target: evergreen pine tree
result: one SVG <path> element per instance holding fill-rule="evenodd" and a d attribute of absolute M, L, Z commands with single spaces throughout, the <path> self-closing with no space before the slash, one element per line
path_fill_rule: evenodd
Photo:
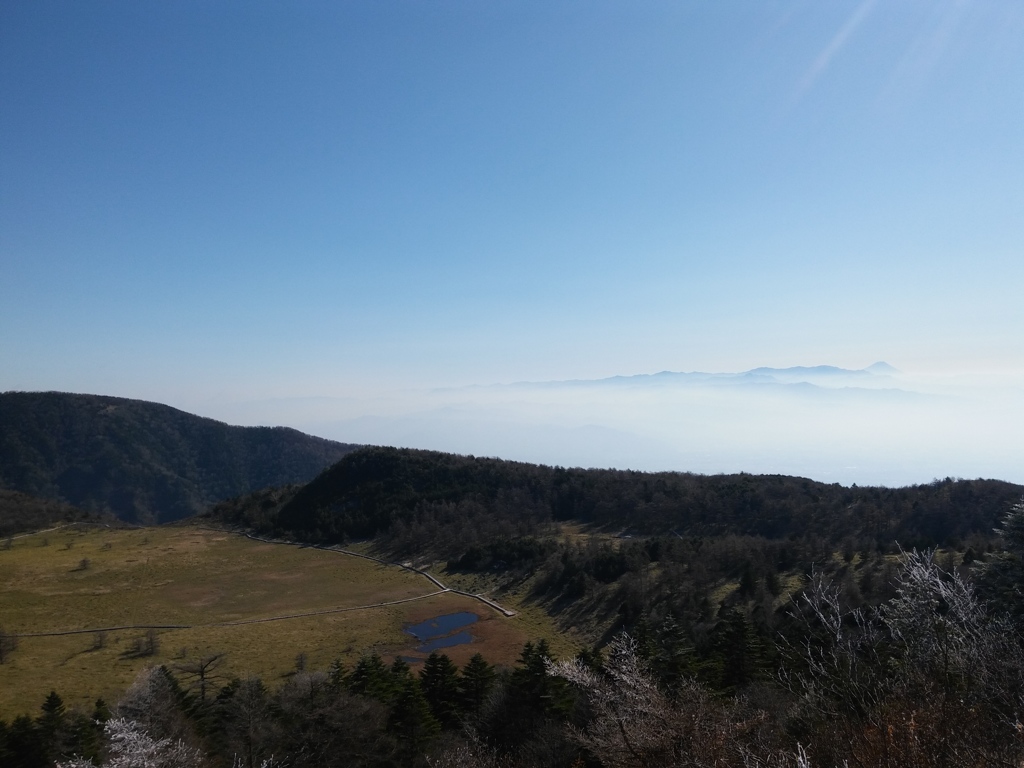
<path fill-rule="evenodd" d="M 561 718 L 572 708 L 572 693 L 563 679 L 549 675 L 547 669 L 547 663 L 553 660 L 546 640 L 541 639 L 535 645 L 529 641 L 525 644 L 519 660 L 519 667 L 511 675 L 511 692 L 515 701 L 538 716 L 553 715 Z"/>
<path fill-rule="evenodd" d="M 459 723 L 459 670 L 446 655 L 433 652 L 425 662 L 420 677 L 421 688 L 433 714 L 443 728 L 455 728 Z"/>
<path fill-rule="evenodd" d="M 103 725 L 82 713 L 73 712 L 66 716 L 65 728 L 68 736 L 63 755 L 72 754 L 99 763 L 103 745 Z"/>
<path fill-rule="evenodd" d="M 999 532 L 1003 541 L 1004 552 L 994 555 L 986 562 L 977 562 L 978 582 L 978 594 L 988 602 L 990 607 L 1001 613 L 1007 613 L 1011 615 L 1018 626 L 1024 625 L 1024 499 L 1013 506 L 1003 519 Z"/>
<path fill-rule="evenodd" d="M 337 688 L 347 688 L 349 672 L 340 659 L 336 659 L 329 665 L 328 672 L 328 677 L 331 685 Z"/>
<path fill-rule="evenodd" d="M 6 722 L 2 719 L 0 719 L 0 765 L 8 765 L 12 759 L 13 756 L 8 748 L 8 727 Z"/>
<path fill-rule="evenodd" d="M 577 654 L 576 659 L 591 669 L 598 671 L 603 667 L 604 660 L 601 651 L 596 647 L 583 647 Z"/>
<path fill-rule="evenodd" d="M 48 760 L 56 760 L 64 750 L 68 734 L 65 733 L 66 710 L 62 698 L 52 689 L 41 706 L 42 713 L 37 720 L 37 730 L 46 749 Z"/>
<path fill-rule="evenodd" d="M 716 658 L 718 671 L 717 687 L 722 691 L 733 692 L 752 681 L 761 669 L 764 655 L 760 641 L 751 627 L 749 619 L 741 612 L 733 607 L 722 611 L 719 622 L 716 626 L 713 634 L 714 654 Z"/>
<path fill-rule="evenodd" d="M 388 668 L 377 653 L 360 658 L 348 678 L 348 689 L 353 693 L 369 696 L 385 702 L 390 700 L 394 693 L 393 678 Z"/>
<path fill-rule="evenodd" d="M 651 629 L 650 624 L 646 616 L 642 616 L 636 624 L 631 634 L 636 646 L 636 656 L 645 661 L 653 658 L 656 652 L 654 634 Z"/>
<path fill-rule="evenodd" d="M 401 656 L 396 656 L 389 670 L 393 681 L 393 684 L 396 690 L 402 686 L 406 680 L 412 678 L 412 674 L 410 666 Z"/>
<path fill-rule="evenodd" d="M 38 725 L 45 738 L 52 739 L 54 735 L 60 728 L 63 723 L 65 716 L 65 706 L 61 697 L 52 689 L 42 704 L 42 714 L 38 720 Z"/>
<path fill-rule="evenodd" d="M 39 730 L 31 718 L 26 715 L 21 715 L 14 719 L 7 732 L 7 746 L 12 758 L 4 764 L 4 768 L 48 768 L 50 762 L 47 758 L 45 743 Z"/>
<path fill-rule="evenodd" d="M 663 687 L 672 691 L 683 677 L 692 674 L 695 667 L 692 649 L 688 641 L 688 635 L 671 610 L 660 623 L 653 637 L 653 654 L 650 658 L 651 666 Z"/>
<path fill-rule="evenodd" d="M 110 709 L 103 698 L 98 698 L 95 703 L 91 719 L 100 723 L 101 724 L 110 719 L 111 715 Z"/>
<path fill-rule="evenodd" d="M 486 662 L 481 653 L 476 653 L 463 668 L 460 684 L 460 700 L 462 710 L 475 719 L 479 719 L 484 704 L 494 686 L 496 675 L 494 667 Z"/>
<path fill-rule="evenodd" d="M 431 712 L 430 707 L 417 680 L 409 675 L 402 683 L 396 695 L 388 723 L 388 730 L 397 737 L 406 763 L 412 762 L 415 758 L 421 755 L 426 745 L 440 730 L 440 725 Z"/>

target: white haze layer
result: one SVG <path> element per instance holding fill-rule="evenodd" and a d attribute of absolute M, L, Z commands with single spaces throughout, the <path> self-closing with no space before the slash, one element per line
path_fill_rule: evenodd
<path fill-rule="evenodd" d="M 542 382 L 389 393 L 357 398 L 308 398 L 265 400 L 203 409 L 228 422 L 247 424 L 285 424 L 310 433 L 345 442 L 410 447 L 565 466 L 687 471 L 707 474 L 739 472 L 795 475 L 844 484 L 900 486 L 948 477 L 995 478 L 1024 484 L 1024 375 L 912 376 L 880 364 L 858 371 L 826 367 L 756 370 L 738 374 L 667 373 L 586 381 Z"/>

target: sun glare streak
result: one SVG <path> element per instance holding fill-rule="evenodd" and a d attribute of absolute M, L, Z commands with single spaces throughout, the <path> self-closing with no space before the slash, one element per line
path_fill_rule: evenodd
<path fill-rule="evenodd" d="M 878 103 L 903 104 L 924 86 L 931 77 L 956 34 L 964 25 L 969 6 L 968 0 L 955 0 L 940 7 L 934 8 L 932 24 L 919 34 L 895 67 L 891 75 L 879 94 Z"/>
<path fill-rule="evenodd" d="M 825 47 L 804 74 L 797 87 L 792 100 L 795 103 L 801 100 L 821 77 L 858 28 L 866 19 L 877 3 L 877 0 L 864 0 L 854 11 L 837 33 Z"/>

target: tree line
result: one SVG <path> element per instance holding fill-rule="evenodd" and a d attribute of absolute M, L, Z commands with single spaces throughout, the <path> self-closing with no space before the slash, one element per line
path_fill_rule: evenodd
<path fill-rule="evenodd" d="M 720 536 L 735 535 L 779 539 L 806 535 L 836 543 L 848 538 L 873 540 L 878 548 L 891 547 L 896 540 L 906 547 L 949 546 L 976 534 L 989 535 L 1009 505 L 1024 493 L 1024 487 L 993 480 L 943 480 L 907 488 L 850 487 L 779 475 L 701 475 L 674 472 L 652 473 L 619 470 L 573 469 L 408 449 L 369 447 L 350 453 L 306 485 L 275 492 L 270 490 L 215 506 L 212 516 L 279 536 L 320 543 L 334 543 L 378 537 L 393 551 L 430 550 L 447 558 L 499 539 L 545 532 L 554 523 L 571 520 L 604 529 L 642 535 Z"/>

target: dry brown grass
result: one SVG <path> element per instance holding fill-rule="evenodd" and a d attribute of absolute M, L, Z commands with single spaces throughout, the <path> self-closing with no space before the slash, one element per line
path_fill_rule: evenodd
<path fill-rule="evenodd" d="M 508 620 L 473 599 L 446 593 L 395 605 L 240 626 L 213 626 L 223 622 L 362 606 L 424 596 L 437 590 L 425 578 L 401 569 L 322 550 L 256 542 L 238 535 L 189 526 L 129 530 L 69 529 L 17 539 L 10 550 L 0 550 L 0 623 L 10 632 L 25 633 L 96 628 L 126 624 L 189 624 L 195 628 L 158 631 L 159 651 L 151 657 L 128 658 L 124 652 L 143 631 L 127 630 L 53 637 L 21 637 L 19 648 L 0 669 L 0 717 L 7 719 L 24 712 L 34 712 L 51 689 L 55 689 L 71 704 L 89 708 L 97 695 L 114 701 L 143 667 L 226 651 L 228 675 L 259 675 L 272 684 L 294 669 L 296 655 L 305 652 L 309 667 L 323 667 L 338 657 L 352 662 L 365 651 L 416 656 L 414 639 L 401 631 L 405 624 L 456 611 L 472 611 L 481 618 L 471 629 L 477 641 L 445 650 L 460 665 L 479 650 L 492 662 L 513 663 L 527 639 L 558 636 L 553 624 L 542 612 L 530 611 Z"/>

